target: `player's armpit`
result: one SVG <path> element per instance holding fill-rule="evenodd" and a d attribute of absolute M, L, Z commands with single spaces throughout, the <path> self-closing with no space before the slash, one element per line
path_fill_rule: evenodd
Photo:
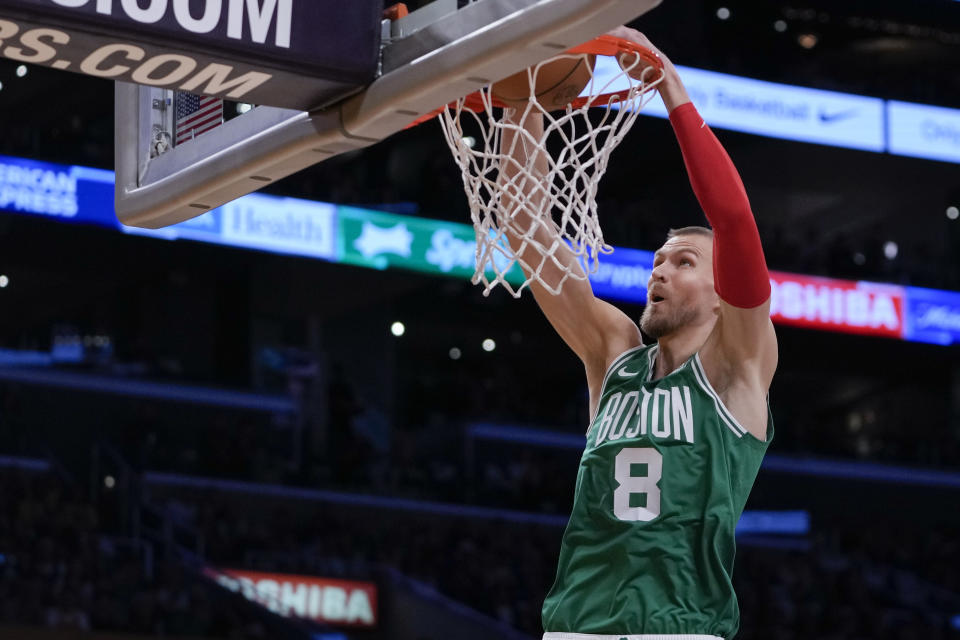
<path fill-rule="evenodd" d="M 746 309 L 734 306 L 720 300 L 720 315 L 712 339 L 716 341 L 716 347 L 726 357 L 730 364 L 730 375 L 742 378 L 749 378 L 762 385 L 764 394 L 771 383 L 778 361 L 778 348 L 775 332 L 770 316 L 770 302 L 769 298 L 757 307 Z"/>
<path fill-rule="evenodd" d="M 603 380 L 609 366 L 617 356 L 630 349 L 642 345 L 642 338 L 637 324 L 624 313 L 612 305 L 595 297 L 587 281 L 568 280 L 559 295 L 553 295 L 537 284 L 531 285 L 538 303 L 550 323 L 560 336 L 583 363 L 588 385 L 590 401 L 590 415 L 594 416 L 599 402 Z"/>
<path fill-rule="evenodd" d="M 700 352 L 704 370 L 709 381 L 738 422 L 760 440 L 766 440 L 767 401 L 766 397 L 778 363 L 778 349 L 775 331 L 769 316 L 770 299 L 758 306 L 748 309 L 736 307 L 721 301 L 719 317 L 713 331 Z"/>

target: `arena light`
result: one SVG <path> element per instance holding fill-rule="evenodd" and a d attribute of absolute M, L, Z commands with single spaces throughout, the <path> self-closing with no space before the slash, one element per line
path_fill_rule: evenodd
<path fill-rule="evenodd" d="M 243 114 L 248 113 L 253 107 L 253 105 L 246 103 L 238 103 L 236 106 L 237 114 Z"/>
<path fill-rule="evenodd" d="M 818 37 L 814 34 L 809 33 L 805 33 L 798 36 L 798 44 L 802 47 L 809 50 L 813 48 L 817 45 L 818 41 Z"/>
<path fill-rule="evenodd" d="M 0 288 L 6 288 L 9 284 L 9 280 L 8 276 L 4 275 L 0 275 Z"/>
<path fill-rule="evenodd" d="M 392 323 L 390 330 L 393 335 L 399 337 L 405 334 L 405 325 L 401 322 L 397 321 L 397 322 Z"/>
<path fill-rule="evenodd" d="M 726 20 L 730 18 L 731 14 L 729 8 L 725 7 L 719 7 L 716 14 L 720 20 Z"/>
<path fill-rule="evenodd" d="M 19 65 L 16 69 L 15 73 L 17 77 L 21 78 L 27 75 L 29 69 L 24 65 Z"/>
<path fill-rule="evenodd" d="M 786 21 L 782 20 L 776 20 L 774 23 L 774 28 L 777 32 L 782 33 L 786 31 L 788 26 Z"/>
<path fill-rule="evenodd" d="M 487 352 L 493 352 L 496 348 L 496 344 L 493 339 L 487 338 L 482 342 L 482 346 L 483 350 Z"/>
<path fill-rule="evenodd" d="M 892 241 L 888 241 L 884 244 L 883 249 L 885 257 L 889 260 L 893 260 L 897 257 L 899 249 L 897 243 Z"/>
<path fill-rule="evenodd" d="M 946 210 L 946 215 L 948 219 L 953 220 L 957 220 L 960 215 L 960 208 L 953 206 L 949 206 Z"/>
<path fill-rule="evenodd" d="M 462 355 L 461 349 L 454 347 L 449 350 L 449 357 L 453 360 L 459 360 Z"/>
<path fill-rule="evenodd" d="M 104 486 L 108 489 L 113 489 L 117 483 L 115 479 L 112 475 L 108 475 L 104 477 Z"/>

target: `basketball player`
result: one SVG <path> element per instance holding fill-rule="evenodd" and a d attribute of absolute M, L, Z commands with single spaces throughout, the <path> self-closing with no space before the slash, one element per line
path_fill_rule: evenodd
<path fill-rule="evenodd" d="M 604 639 L 691 640 L 731 639 L 739 628 L 739 611 L 731 580 L 735 551 L 734 530 L 774 431 L 766 397 L 777 363 L 777 342 L 769 316 L 770 283 L 757 229 L 740 177 L 717 139 L 698 115 L 673 65 L 639 32 L 621 27 L 610 34 L 637 42 L 660 54 L 666 75 L 659 88 L 682 152 L 692 187 L 712 228 L 692 227 L 672 230 L 656 254 L 640 328 L 624 313 L 593 295 L 589 281 L 568 279 L 556 297 L 534 282 L 534 296 L 553 327 L 583 362 L 589 386 L 591 420 L 577 478 L 573 510 L 562 541 L 556 580 L 543 605 L 544 640 Z M 505 132 L 501 148 L 522 166 L 531 154 L 541 176 L 547 160 L 532 142 L 543 136 L 542 117 L 530 113 L 516 130 Z M 511 245 L 528 264 L 540 263 L 534 249 L 512 236 Z M 532 222 L 526 209 L 513 212 L 514 200 L 506 199 L 500 215 L 510 211 L 525 229 Z M 537 198 L 535 185 L 517 181 L 528 198 Z M 551 232 L 541 225 L 536 238 L 550 245 Z M 518 172 L 508 161 L 500 179 L 512 179 Z M 653 345 L 643 345 L 640 330 L 658 341 Z M 511 145 L 514 135 L 525 136 L 527 144 Z M 564 257 L 571 268 L 578 268 L 571 254 Z M 518 111 L 507 112 L 505 118 L 520 119 Z"/>

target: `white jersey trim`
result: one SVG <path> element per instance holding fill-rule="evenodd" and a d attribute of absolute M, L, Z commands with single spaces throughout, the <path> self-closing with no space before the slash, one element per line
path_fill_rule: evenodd
<path fill-rule="evenodd" d="M 739 423 L 729 411 L 723 403 L 719 396 L 710 384 L 707 378 L 698 352 L 694 357 L 692 369 L 696 378 L 700 385 L 712 398 L 721 420 L 738 438 L 742 438 L 747 432 Z"/>
<path fill-rule="evenodd" d="M 616 368 L 622 364 L 629 356 L 646 347 L 646 345 L 641 345 L 628 349 L 619 355 L 612 361 L 605 374 L 600 390 L 601 396 L 610 377 Z"/>
<path fill-rule="evenodd" d="M 622 634 L 610 635 L 581 634 L 575 633 L 552 633 L 548 632 L 543 635 L 543 640 L 725 640 L 719 636 L 707 635 L 674 635 L 654 634 L 626 635 Z"/>
<path fill-rule="evenodd" d="M 652 382 L 654 373 L 655 359 L 658 354 L 659 350 L 659 344 L 655 344 L 647 353 L 648 367 L 646 382 Z"/>
<path fill-rule="evenodd" d="M 610 377 L 616 368 L 622 364 L 624 360 L 634 353 L 648 346 L 642 344 L 638 346 L 628 349 L 616 357 L 608 367 L 599 391 L 601 400 L 606 386 Z M 600 408 L 600 403 L 598 399 L 598 404 L 594 413 L 591 417 L 587 427 L 587 434 L 592 427 L 595 421 Z"/>

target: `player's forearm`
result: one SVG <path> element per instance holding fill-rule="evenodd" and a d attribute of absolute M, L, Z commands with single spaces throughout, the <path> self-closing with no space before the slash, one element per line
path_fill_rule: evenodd
<path fill-rule="evenodd" d="M 523 127 L 504 129 L 501 139 L 501 165 L 499 179 L 502 194 L 498 216 L 498 224 L 503 230 L 512 250 L 526 265 L 539 265 L 543 256 L 533 242 L 550 249 L 556 242 L 562 242 L 550 216 L 549 206 L 543 206 L 549 199 L 546 177 L 549 168 L 547 151 L 539 144 L 544 134 L 542 114 L 530 112 L 520 120 L 522 114 L 514 112 L 512 118 Z M 552 260 L 542 266 L 540 277 L 547 282 L 558 281 L 563 272 Z M 569 268 L 576 268 L 576 261 L 570 251 L 564 246 L 558 246 L 552 252 L 555 258 Z"/>
<path fill-rule="evenodd" d="M 688 100 L 676 106 L 670 111 L 670 119 L 682 151 L 691 185 L 714 232 L 714 274 L 716 291 L 724 301 L 736 307 L 751 308 L 761 304 L 770 297 L 769 277 L 757 227 L 743 184 L 737 171 L 723 147 Z"/>
<path fill-rule="evenodd" d="M 519 251 L 524 236 L 536 222 L 530 212 L 543 198 L 541 182 L 548 169 L 547 158 L 533 142 L 543 137 L 543 120 L 540 114 L 532 113 L 520 120 L 521 113 L 514 112 L 509 115 L 505 113 L 503 118 L 523 127 L 516 128 L 508 127 L 503 130 L 501 140 L 501 162 L 498 180 L 502 194 L 498 214 L 498 225 L 506 229 L 508 241 L 515 252 Z M 539 229 L 534 229 L 531 238 L 544 233 Z M 537 157 L 531 157 L 535 152 Z"/>
<path fill-rule="evenodd" d="M 664 64 L 664 78 L 657 87 L 657 89 L 666 107 L 668 114 L 683 104 L 692 102 L 679 75 L 673 64 L 665 56 L 661 58 Z"/>

